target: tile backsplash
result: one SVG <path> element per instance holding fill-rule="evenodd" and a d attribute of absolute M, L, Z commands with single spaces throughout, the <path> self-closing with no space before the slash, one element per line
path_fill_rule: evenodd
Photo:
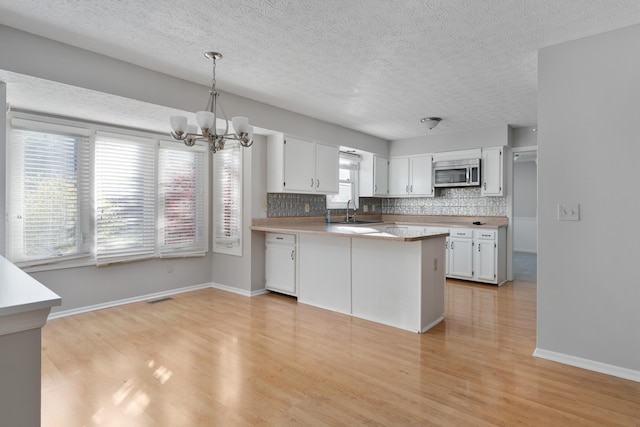
<path fill-rule="evenodd" d="M 507 210 L 506 197 L 482 197 L 480 187 L 471 188 L 450 188 L 436 189 L 435 198 L 360 198 L 360 207 L 357 213 L 364 214 L 444 215 L 451 216 L 507 216 Z M 326 196 L 318 195 L 279 193 L 268 193 L 267 198 L 268 208 L 267 217 L 293 216 L 324 216 L 326 212 Z M 345 209 L 331 209 L 332 216 L 344 214 Z M 309 212 L 305 212 L 307 204 Z"/>

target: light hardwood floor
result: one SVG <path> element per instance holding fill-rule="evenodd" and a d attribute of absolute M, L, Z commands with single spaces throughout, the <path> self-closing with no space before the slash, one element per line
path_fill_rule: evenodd
<path fill-rule="evenodd" d="M 532 357 L 535 346 L 535 284 L 522 282 L 509 283 L 500 288 L 448 281 L 445 321 L 424 335 L 420 335 L 296 303 L 293 298 L 272 294 L 249 298 L 211 289 L 177 295 L 170 301 L 154 304 L 138 303 L 50 321 L 43 330 L 42 426 L 230 426 L 263 425 L 353 426 L 360 425 L 405 426 L 488 426 L 492 425 L 585 426 L 640 426 L 640 384 Z"/>

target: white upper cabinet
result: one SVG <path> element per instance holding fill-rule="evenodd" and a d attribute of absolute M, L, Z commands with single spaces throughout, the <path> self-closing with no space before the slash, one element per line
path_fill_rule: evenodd
<path fill-rule="evenodd" d="M 339 149 L 335 147 L 280 134 L 268 136 L 267 163 L 268 170 L 267 185 L 267 191 L 271 193 L 282 192 L 332 194 L 337 193 L 339 189 Z"/>
<path fill-rule="evenodd" d="M 362 157 L 360 164 L 359 177 L 359 193 L 360 197 L 386 197 L 388 194 L 388 166 L 389 160 L 370 153 L 366 153 Z"/>
<path fill-rule="evenodd" d="M 411 195 L 418 196 L 434 196 L 434 190 L 432 180 L 432 155 L 421 155 L 419 156 L 414 156 L 410 158 L 410 164 L 411 176 L 410 189 Z"/>
<path fill-rule="evenodd" d="M 432 161 L 433 157 L 430 155 L 425 155 L 391 158 L 389 162 L 389 196 L 410 196 L 433 197 L 434 193 L 432 178 Z"/>
<path fill-rule="evenodd" d="M 388 196 L 388 180 L 389 160 L 385 158 L 381 158 L 376 156 L 374 158 L 374 166 L 373 175 L 374 179 L 373 196 Z"/>
<path fill-rule="evenodd" d="M 504 168 L 505 162 L 504 147 L 493 147 L 491 148 L 482 148 L 481 173 L 482 177 L 481 188 L 481 194 L 484 196 L 504 196 Z"/>
<path fill-rule="evenodd" d="M 409 157 L 398 157 L 389 159 L 389 171 L 388 188 L 390 196 L 405 196 L 409 194 Z"/>
<path fill-rule="evenodd" d="M 339 148 L 316 143 L 315 148 L 315 191 L 324 194 L 333 194 L 339 192 Z"/>

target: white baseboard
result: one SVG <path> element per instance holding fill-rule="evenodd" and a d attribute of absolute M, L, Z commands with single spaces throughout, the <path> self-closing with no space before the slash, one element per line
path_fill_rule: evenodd
<path fill-rule="evenodd" d="M 269 291 L 263 288 L 259 290 L 254 291 L 250 291 L 222 284 L 212 283 L 210 287 L 217 289 L 233 293 L 248 297 L 251 297 L 268 293 Z"/>
<path fill-rule="evenodd" d="M 640 371 L 633 370 L 582 358 L 542 349 L 536 348 L 533 354 L 533 356 L 548 360 L 597 372 L 637 382 L 640 382 Z"/>
<path fill-rule="evenodd" d="M 194 291 L 213 287 L 211 283 L 202 284 L 180 288 L 129 298 L 98 304 L 72 309 L 59 311 L 52 313 L 48 316 L 48 320 L 99 310 L 118 306 L 122 305 L 151 300 L 187 292 Z"/>
<path fill-rule="evenodd" d="M 445 317 L 441 316 L 433 322 L 423 328 L 420 332 L 420 333 L 424 333 L 426 332 L 432 328 L 437 325 L 445 319 L 443 318 Z"/>

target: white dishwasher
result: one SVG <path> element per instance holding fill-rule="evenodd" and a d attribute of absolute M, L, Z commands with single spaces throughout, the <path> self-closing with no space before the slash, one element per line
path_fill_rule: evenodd
<path fill-rule="evenodd" d="M 297 296 L 296 276 L 296 235 L 292 234 L 276 233 L 268 232 L 266 236 L 265 277 L 265 287 L 269 290 L 293 296 Z"/>

